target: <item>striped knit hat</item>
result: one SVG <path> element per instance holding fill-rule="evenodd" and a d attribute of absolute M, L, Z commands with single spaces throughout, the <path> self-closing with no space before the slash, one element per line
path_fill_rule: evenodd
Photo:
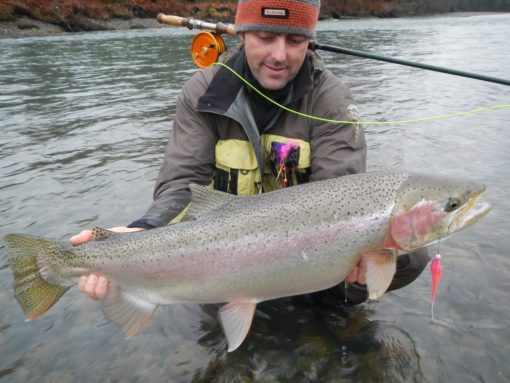
<path fill-rule="evenodd" d="M 320 0 L 239 0 L 236 14 L 235 27 L 236 33 L 240 33 L 250 31 L 259 31 L 279 33 L 297 34 L 304 35 L 310 38 L 314 38 L 320 7 Z"/>

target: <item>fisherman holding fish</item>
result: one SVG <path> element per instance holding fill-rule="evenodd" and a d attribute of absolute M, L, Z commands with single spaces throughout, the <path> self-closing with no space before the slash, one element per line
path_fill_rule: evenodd
<path fill-rule="evenodd" d="M 326 68 L 320 55 L 308 49 L 310 40 L 314 37 L 318 19 L 320 0 L 239 0 L 235 26 L 241 45 L 228 51 L 220 58 L 263 93 L 279 103 L 303 113 L 333 120 L 354 121 L 342 124 L 312 120 L 289 113 L 262 97 L 243 83 L 227 69 L 218 65 L 197 71 L 185 84 L 178 99 L 173 127 L 154 191 L 154 201 L 144 216 L 125 227 L 118 227 L 110 230 L 121 232 L 139 231 L 163 226 L 176 221 L 191 199 L 190 184 L 208 185 L 214 189 L 237 195 L 251 195 L 309 182 L 332 178 L 366 171 L 366 143 L 357 108 L 348 89 Z M 362 303 L 368 298 L 365 277 L 365 265 L 363 258 L 341 285 L 312 294 L 320 300 L 336 305 L 350 305 Z M 398 255 L 396 273 L 388 291 L 400 288 L 410 283 L 418 277 L 430 260 L 425 248 L 410 254 Z M 78 288 L 94 299 L 102 299 L 107 295 L 109 282 L 103 275 L 89 274 L 81 277 Z M 71 243 L 76 246 L 92 240 L 92 234 L 89 229 L 71 238 Z M 279 211 L 274 211 L 277 226 Z"/>

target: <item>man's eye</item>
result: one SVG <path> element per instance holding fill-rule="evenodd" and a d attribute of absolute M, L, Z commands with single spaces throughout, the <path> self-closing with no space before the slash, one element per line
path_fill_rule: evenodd
<path fill-rule="evenodd" d="M 295 45 L 299 45 L 307 41 L 307 39 L 300 36 L 298 37 L 289 37 L 288 39 L 289 43 Z"/>
<path fill-rule="evenodd" d="M 271 40 L 274 36 L 273 34 L 265 33 L 259 33 L 258 36 L 260 39 L 265 40 Z"/>

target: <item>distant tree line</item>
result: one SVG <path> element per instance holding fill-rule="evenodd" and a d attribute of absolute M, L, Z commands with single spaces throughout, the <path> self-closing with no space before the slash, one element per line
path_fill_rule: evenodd
<path fill-rule="evenodd" d="M 484 11 L 482 12 L 491 11 L 510 11 L 510 0 L 419 0 L 415 1 L 406 1 L 412 3 L 416 3 L 419 8 L 423 10 L 440 11 Z M 401 0 L 396 0 L 397 3 L 406 2 Z"/>
<path fill-rule="evenodd" d="M 321 0 L 321 15 L 325 17 L 332 15 L 336 17 L 361 16 L 392 17 L 448 12 L 463 11 L 510 11 L 510 0 Z"/>
<path fill-rule="evenodd" d="M 396 11 L 405 10 L 412 11 L 413 13 L 426 12 L 441 12 L 464 11 L 510 11 L 510 0 L 321 0 L 322 6 L 322 13 L 325 14 L 334 9 L 347 11 L 346 13 L 353 14 L 360 11 L 364 13 L 377 12 L 383 10 L 389 11 L 396 10 Z M 215 1 L 216 4 L 224 4 L 231 7 L 236 5 L 238 0 L 225 0 L 223 1 Z M 204 0 L 184 0 L 188 3 L 202 3 Z"/>
<path fill-rule="evenodd" d="M 510 11 L 510 0 L 458 0 L 456 6 L 458 10 L 465 11 L 463 10 L 470 11 Z"/>
<path fill-rule="evenodd" d="M 147 18 L 153 18 L 160 12 L 182 16 L 217 21 L 234 22 L 238 0 L 213 1 L 199 0 L 25 0 L 2 0 L 0 4 L 0 21 L 14 20 L 20 17 L 27 17 L 63 26 L 67 30 L 91 30 L 92 25 L 77 25 L 83 24 L 85 19 L 107 20 L 111 18 L 122 18 L 126 19 L 134 17 Z M 320 18 L 367 17 L 391 17 L 424 15 L 438 13 L 461 11 L 483 12 L 510 11 L 510 0 L 321 0 Z"/>

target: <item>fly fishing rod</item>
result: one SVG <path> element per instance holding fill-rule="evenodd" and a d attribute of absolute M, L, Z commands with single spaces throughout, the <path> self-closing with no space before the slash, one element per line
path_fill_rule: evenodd
<path fill-rule="evenodd" d="M 397 64 L 407 66 L 444 73 L 489 82 L 510 86 L 510 80 L 503 79 L 484 75 L 437 66 L 410 61 L 396 58 L 373 53 L 361 51 L 317 43 L 315 42 L 310 42 L 310 48 L 314 50 L 318 49 L 336 53 L 340 53 L 360 57 Z"/>
<path fill-rule="evenodd" d="M 224 41 L 220 35 L 225 34 L 235 36 L 235 27 L 231 24 L 205 22 L 203 21 L 171 15 L 167 15 L 160 13 L 157 17 L 158 22 L 175 26 L 184 26 L 190 29 L 200 29 L 205 31 L 197 33 L 192 42 L 191 53 L 193 61 L 198 67 L 203 68 L 210 66 L 217 62 L 220 55 L 227 49 Z M 382 55 L 374 53 L 321 44 L 312 41 L 310 44 L 310 49 L 315 50 L 322 50 L 381 61 L 433 71 L 458 76 L 510 86 L 510 80 L 503 79 L 444 67 L 431 65 Z"/>

